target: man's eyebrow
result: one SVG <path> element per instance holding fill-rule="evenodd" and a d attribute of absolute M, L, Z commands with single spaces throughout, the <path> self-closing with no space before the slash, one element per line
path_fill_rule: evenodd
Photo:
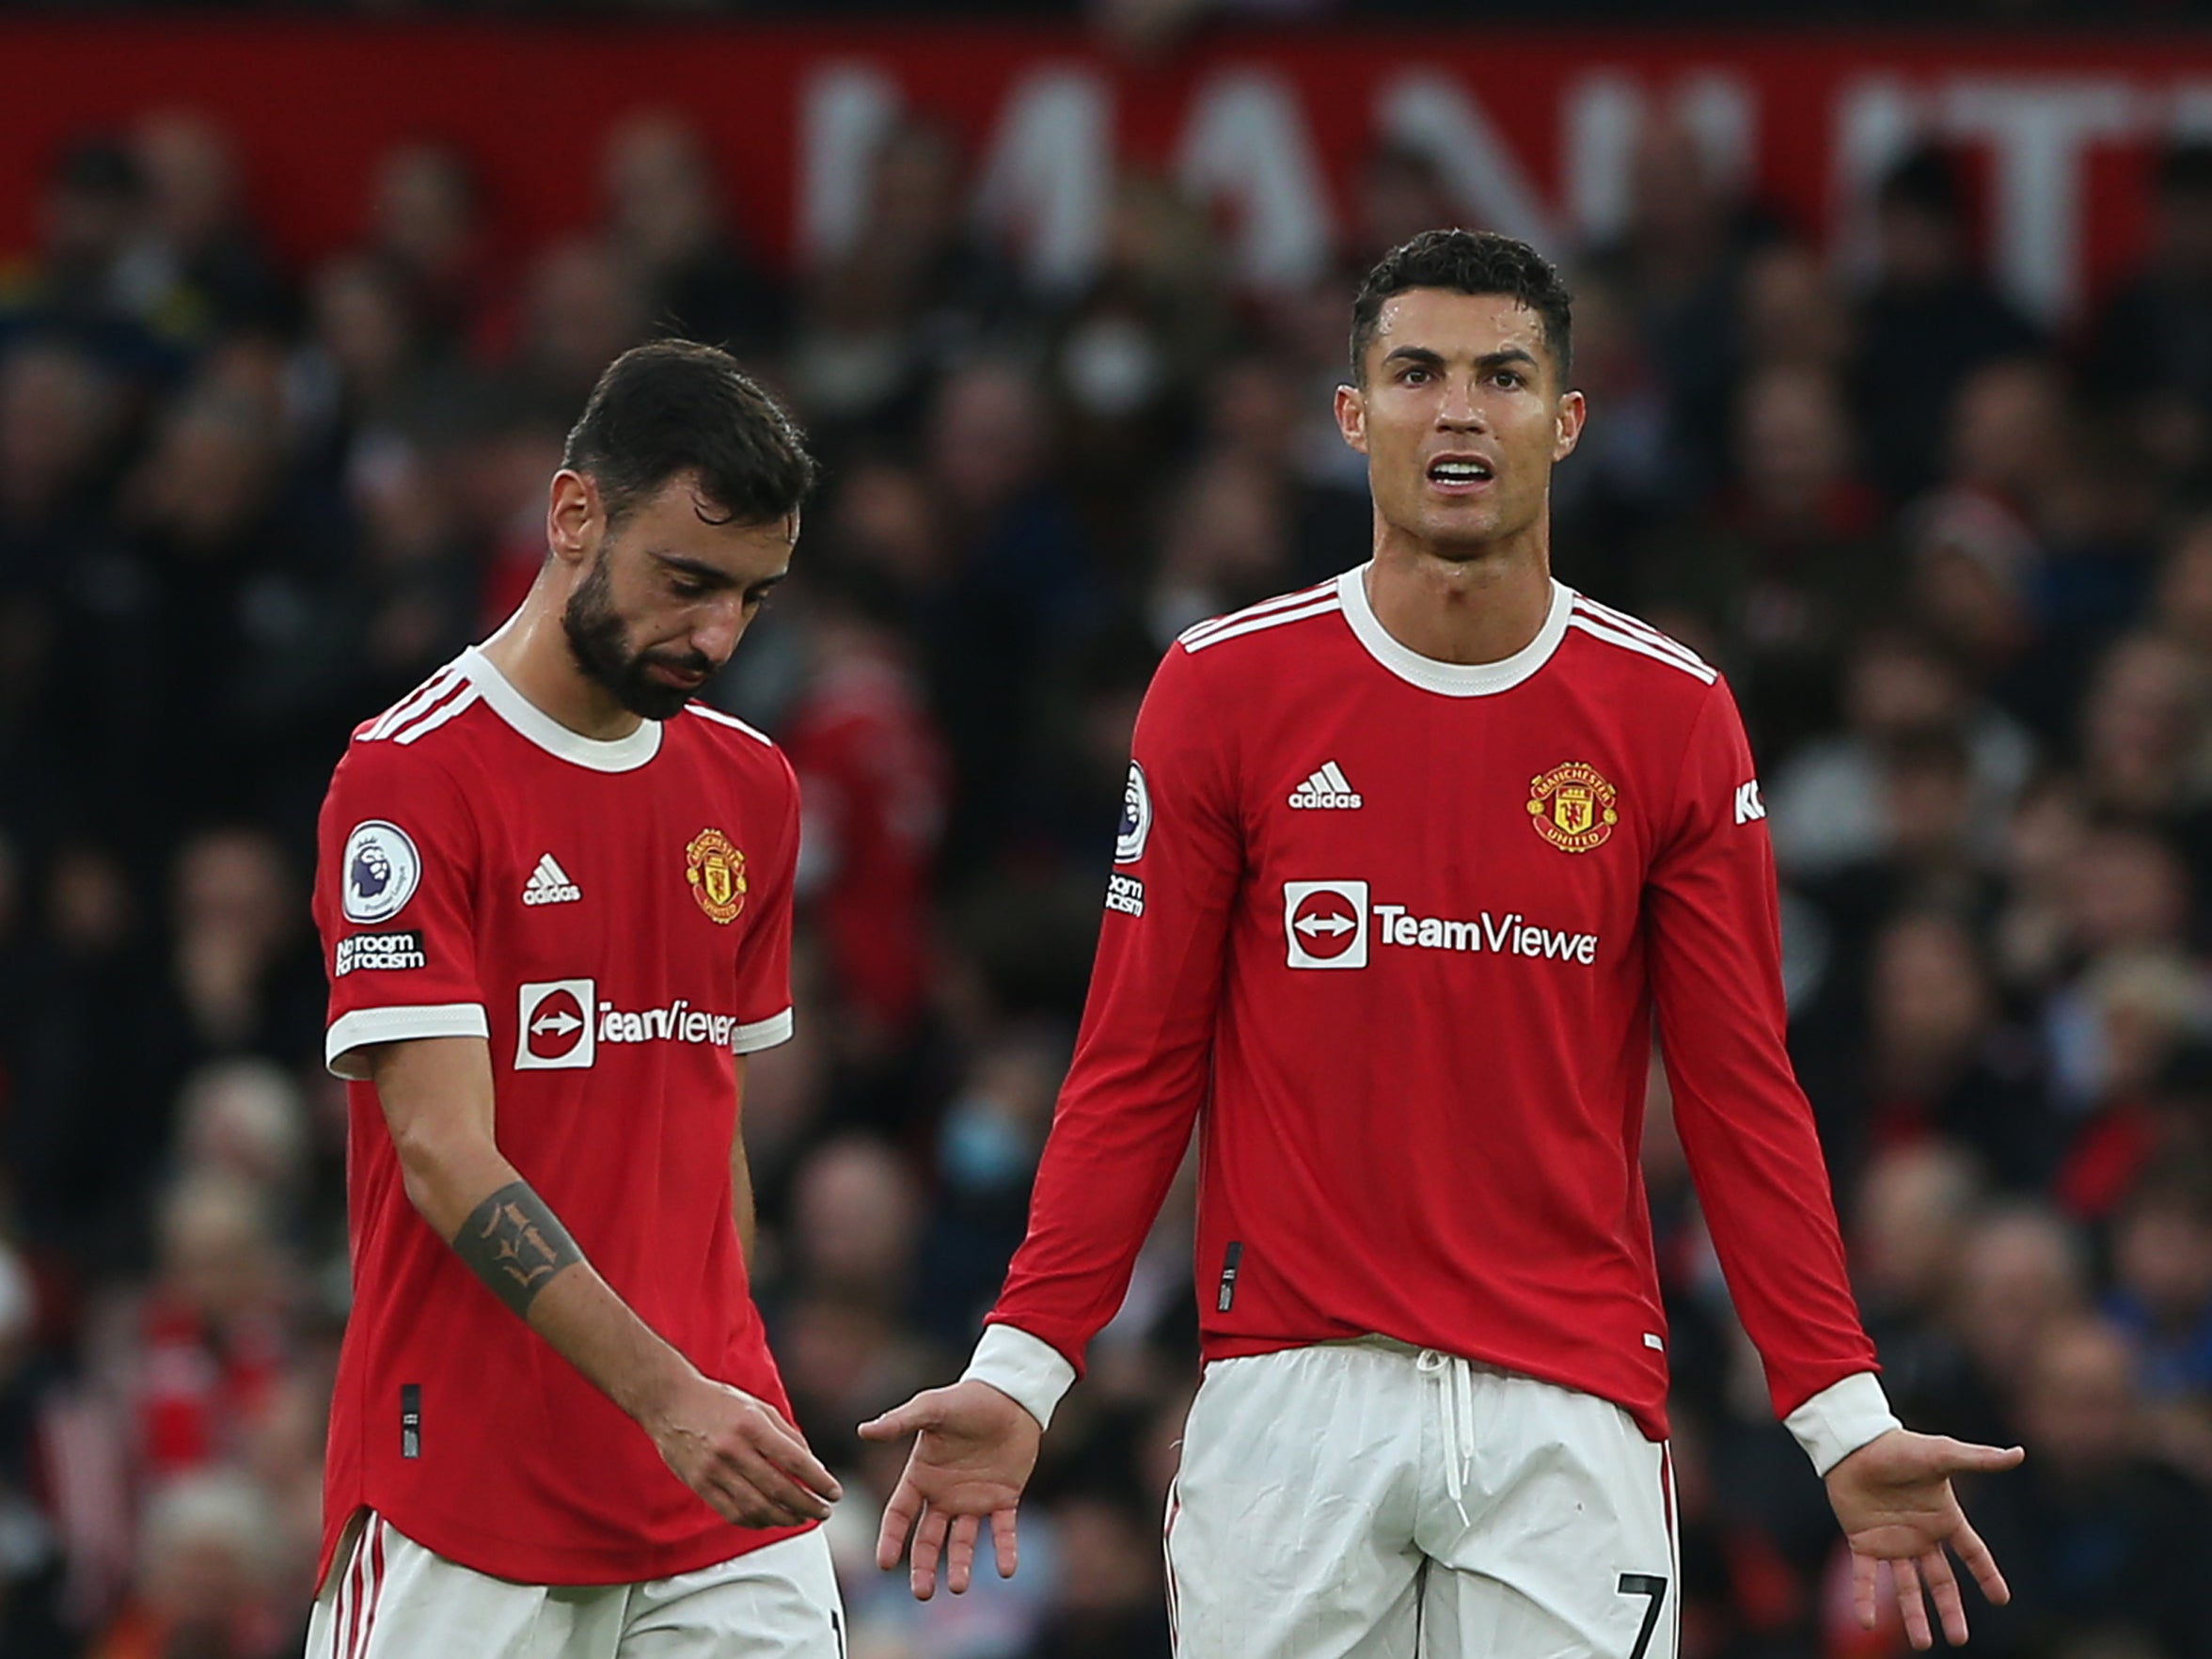
<path fill-rule="evenodd" d="M 736 578 L 709 562 L 669 551 L 655 549 L 649 555 L 665 568 L 686 575 L 711 588 L 722 589 L 738 585 Z M 788 574 L 787 569 L 744 585 L 751 592 L 765 592 L 784 580 Z"/>
<path fill-rule="evenodd" d="M 1540 366 L 1536 356 L 1523 347 L 1507 347 L 1476 358 L 1477 368 L 1486 371 L 1511 365 L 1523 364 L 1534 367 Z M 1385 355 L 1384 362 L 1402 361 L 1424 367 L 1440 367 L 1446 363 L 1445 356 L 1432 348 L 1411 344 L 1398 346 Z"/>

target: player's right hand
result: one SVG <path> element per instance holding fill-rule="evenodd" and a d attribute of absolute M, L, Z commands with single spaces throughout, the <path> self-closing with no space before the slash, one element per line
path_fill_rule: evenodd
<path fill-rule="evenodd" d="M 916 1599 L 925 1601 L 935 1593 L 940 1559 L 944 1561 L 948 1588 L 962 1594 L 971 1583 L 975 1544 L 983 1517 L 989 1519 L 1000 1576 L 1012 1577 L 1018 1565 L 1016 1506 L 1037 1460 L 1042 1428 L 1026 1409 L 987 1382 L 967 1381 L 924 1393 L 858 1428 L 862 1439 L 893 1442 L 911 1432 L 918 1436 L 901 1479 L 885 1510 L 876 1556 L 880 1570 L 895 1567 L 911 1533 L 909 1586 Z"/>
<path fill-rule="evenodd" d="M 838 1482 L 811 1451 L 798 1431 L 769 1404 L 723 1382 L 695 1375 L 647 1428 L 658 1451 L 671 1469 L 723 1519 L 747 1527 L 782 1526 L 827 1519 L 830 1503 L 843 1495 Z"/>

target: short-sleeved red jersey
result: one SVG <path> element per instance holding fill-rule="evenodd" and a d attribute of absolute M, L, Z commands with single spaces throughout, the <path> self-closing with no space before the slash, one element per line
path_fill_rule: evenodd
<path fill-rule="evenodd" d="M 485 1036 L 494 1068 L 498 1142 L 621 1298 L 703 1372 L 789 1411 L 751 1297 L 732 1214 L 731 1150 L 738 1106 L 734 1056 L 784 1041 L 791 1030 L 788 958 L 798 794 L 790 766 L 766 736 L 699 704 L 615 742 L 585 739 L 545 716 L 474 649 L 352 737 L 322 810 L 315 909 L 331 975 L 328 1063 L 352 1083 L 348 1173 L 354 1300 L 340 1363 L 328 1443 L 323 1571 L 349 1515 L 364 1504 L 436 1554 L 501 1578 L 542 1584 L 637 1582 L 700 1568 L 804 1529 L 749 1531 L 724 1524 L 665 1466 L 646 1435 L 493 1295 L 415 1212 L 359 1049 L 373 1042 L 442 1035 Z"/>
<path fill-rule="evenodd" d="M 1030 1228 L 991 1319 L 1041 1338 L 1072 1363 L 1112 1313 L 1202 1106 L 1197 1288 L 1209 1359 L 1378 1333 L 1551 1381 L 1620 1402 L 1653 1438 L 1666 1433 L 1666 1333 L 1638 1155 L 1654 1004 L 1683 1142 L 1739 1310 L 1765 1360 L 1778 1414 L 1874 1365 L 1848 1288 L 1820 1147 L 1785 1050 L 1776 883 L 1752 762 L 1734 702 L 1714 670 L 1659 632 L 1555 583 L 1549 616 L 1529 647 L 1501 663 L 1456 667 L 1414 656 L 1380 626 L 1359 572 L 1190 629 L 1168 653 L 1144 704 L 1089 1005 L 1035 1187 Z"/>

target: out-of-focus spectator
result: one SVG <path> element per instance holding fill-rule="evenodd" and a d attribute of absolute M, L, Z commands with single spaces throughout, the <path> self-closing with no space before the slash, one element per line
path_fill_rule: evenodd
<path fill-rule="evenodd" d="M 930 883 L 947 813 L 947 766 L 942 745 L 904 641 L 896 630 L 896 600 L 887 584 L 863 569 L 812 583 L 807 621 L 812 672 L 785 719 L 783 743 L 800 778 L 803 818 L 800 885 L 821 930 L 841 1008 L 840 1028 L 849 1058 L 899 1055 L 913 1038 L 927 998 L 933 954 Z"/>
<path fill-rule="evenodd" d="M 2056 1153 L 2056 1132 L 2044 1096 L 2032 1035 L 2002 1025 L 1994 985 L 1968 924 L 1954 913 L 1922 910 L 1900 915 L 1877 935 L 1872 952 L 1864 1082 L 1850 1115 L 1857 1130 L 1879 1148 L 1928 1139 L 1969 1151 L 2004 1187 L 2033 1193 L 2047 1179 Z"/>
<path fill-rule="evenodd" d="M 439 346 L 457 350 L 479 342 L 479 331 L 490 324 L 497 282 L 481 184 L 466 155 L 451 147 L 429 141 L 397 144 L 381 158 L 376 168 L 366 251 L 395 279 L 413 321 Z"/>
<path fill-rule="evenodd" d="M 1857 475 L 1844 391 L 1830 371 L 1802 364 L 1778 364 L 1754 371 L 1739 391 L 1733 445 L 1735 484 L 1712 514 L 1653 550 L 1644 577 L 1654 603 L 1687 609 L 1709 632 L 1730 670 L 1756 745 L 1766 751 L 1786 749 L 1831 721 L 1846 650 L 1876 620 L 1898 585 L 1895 550 L 1886 536 L 1876 499 Z"/>
<path fill-rule="evenodd" d="M 2033 350 L 2038 341 L 2030 325 L 1989 286 L 1974 266 L 1972 213 L 1953 159 L 1940 149 L 1922 149 L 1900 160 L 1882 180 L 1876 196 L 1876 270 L 1857 309 L 1854 378 L 1873 474 L 1894 499 L 1904 499 L 1933 482 L 1932 464 L 1942 454 L 1953 400 L 1967 376 L 1983 363 Z"/>
<path fill-rule="evenodd" d="M 2014 1598 L 2004 1608 L 1976 1609 L 1974 1640 L 1990 1652 L 2008 1656 L 2087 1652 L 2096 1641 L 2139 1644 L 2132 1651 L 2187 1659 L 2212 1651 L 2192 1592 L 2212 1568 L 2212 1509 L 2204 1491 L 2170 1466 L 2146 1456 L 2141 1402 L 2127 1340 L 2112 1326 L 2091 1318 L 2057 1320 L 2021 1358 L 2016 1409 L 2029 1456 L 2015 1481 L 1981 1483 L 1971 1494 L 1983 1540 L 2005 1560 Z"/>
<path fill-rule="evenodd" d="M 1742 350 L 1743 309 L 1740 304 L 1745 261 L 1769 236 L 1764 221 L 1730 179 L 1702 134 L 1678 110 L 1647 116 L 1638 134 L 1632 163 L 1631 217 L 1620 241 L 1592 254 L 1590 264 L 1623 298 L 1667 397 L 1672 451 L 1701 488 L 1724 476 L 1730 378 Z"/>
<path fill-rule="evenodd" d="M 152 258 L 166 263 L 181 324 L 199 337 L 218 337 L 235 329 L 277 329 L 287 321 L 282 283 L 246 212 L 236 152 L 227 134 L 212 120 L 187 112 L 173 110 L 155 113 L 139 121 L 133 134 L 133 151 L 146 182 L 148 227 L 152 240 Z"/>
<path fill-rule="evenodd" d="M 2033 745 L 2014 722 L 1977 696 L 1953 658 L 1926 640 L 1883 627 L 1861 634 L 1845 669 L 1842 700 L 1844 731 L 1802 744 L 1766 791 L 1778 861 L 1793 876 L 1812 877 L 1888 856 L 1896 837 L 1886 778 L 1896 748 L 1911 738 L 1947 735 L 1965 746 L 1970 787 L 1966 813 L 1979 853 L 1994 853 L 2016 794 L 2033 764 Z"/>
<path fill-rule="evenodd" d="M 296 1647 L 303 1624 L 280 1597 L 297 1588 L 278 1580 L 277 1525 L 264 1493 L 244 1476 L 209 1470 L 179 1478 L 156 1493 L 148 1510 L 138 1572 L 129 1604 L 95 1642 L 89 1659 L 269 1659 Z"/>
<path fill-rule="evenodd" d="M 179 372 L 194 341 L 190 312 L 151 238 L 146 172 L 121 137 L 103 133 L 75 140 L 53 159 L 39 209 L 40 244 L 37 258 L 0 265 L 0 349 L 27 333 L 52 333 L 68 339 L 121 379 L 134 384 L 166 384 Z"/>
<path fill-rule="evenodd" d="M 1945 1310 L 1944 1327 L 1961 1350 L 1966 1363 L 1947 1399 L 1929 1401 L 1932 1424 L 1940 1423 L 1945 1430 L 1989 1437 L 2004 1444 L 2017 1438 L 2011 1389 L 2046 1345 L 2057 1323 L 2086 1310 L 2089 1291 L 2088 1263 L 2081 1238 L 2072 1224 L 2040 1202 L 2017 1201 L 1983 1212 L 1965 1240 Z"/>
<path fill-rule="evenodd" d="M 239 1455 L 273 1404 L 289 1357 L 293 1270 L 275 1237 L 266 1202 L 258 1191 L 233 1176 L 211 1170 L 187 1173 L 161 1202 L 153 1285 L 136 1314 L 121 1363 L 128 1378 L 134 1428 L 143 1465 L 156 1479 L 191 1471 Z"/>
<path fill-rule="evenodd" d="M 727 222 L 719 182 L 700 134 L 682 119 L 666 114 L 644 114 L 617 126 L 605 142 L 601 173 L 607 239 L 643 293 L 650 328 L 721 345 L 747 359 L 778 347 L 785 320 L 782 297 L 770 280 L 742 255 Z"/>
<path fill-rule="evenodd" d="M 580 408 L 606 363 L 647 336 L 647 299 L 624 261 L 602 244 L 579 240 L 552 248 L 536 262 L 529 276 L 520 330 L 511 371 L 518 393 L 532 406 L 553 420 Z"/>
<path fill-rule="evenodd" d="M 2157 163 L 2153 185 L 2150 247 L 2142 265 L 2108 301 L 2096 329 L 2095 358 L 2099 374 L 2138 443 L 2175 482 L 2200 483 L 2212 455 L 2212 145 L 2185 140 L 2170 148 Z"/>

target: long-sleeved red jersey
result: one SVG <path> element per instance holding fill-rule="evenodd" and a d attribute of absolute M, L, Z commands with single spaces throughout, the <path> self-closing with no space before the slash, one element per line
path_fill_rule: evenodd
<path fill-rule="evenodd" d="M 1166 656 L 1142 710 L 1089 1006 L 1035 1186 L 1030 1230 L 990 1319 L 1046 1341 L 1072 1364 L 1120 1303 L 1133 1260 L 1199 1117 L 1202 1164 L 1197 1251 L 1203 1351 L 1209 1360 L 1375 1333 L 1545 1379 L 1618 1402 L 1654 1438 L 1666 1434 L 1666 1330 L 1637 1157 L 1654 1006 L 1683 1139 L 1738 1310 L 1764 1359 L 1778 1415 L 1874 1364 L 1852 1300 L 1818 1140 L 1786 1052 L 1774 867 L 1748 747 L 1732 697 L 1714 671 L 1664 634 L 1558 585 L 1537 640 L 1505 662 L 1458 667 L 1417 656 L 1390 638 L 1367 605 L 1363 571 L 1191 629 Z"/>

